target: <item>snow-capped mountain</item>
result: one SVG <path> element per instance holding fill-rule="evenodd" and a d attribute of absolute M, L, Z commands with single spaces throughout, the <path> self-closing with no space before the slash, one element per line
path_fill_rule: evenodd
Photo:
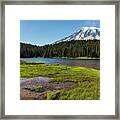
<path fill-rule="evenodd" d="M 55 42 L 56 43 L 57 43 L 65 41 L 78 40 L 94 40 L 95 39 L 100 40 L 100 28 L 94 27 L 85 27 L 81 28 L 76 32 L 69 36 Z"/>

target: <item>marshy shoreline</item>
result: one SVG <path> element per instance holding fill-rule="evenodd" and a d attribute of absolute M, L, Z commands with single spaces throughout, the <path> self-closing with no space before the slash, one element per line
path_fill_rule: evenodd
<path fill-rule="evenodd" d="M 48 81 L 52 78 L 40 77 L 37 77 L 33 78 L 22 78 L 20 82 L 21 93 L 20 96 L 21 100 L 30 99 L 36 100 L 35 99 L 39 100 L 43 100 L 47 99 L 47 92 L 52 91 L 63 90 L 61 89 L 69 90 L 71 88 L 75 87 L 77 84 L 73 82 L 50 82 Z M 58 98 L 53 98 L 56 99 Z"/>

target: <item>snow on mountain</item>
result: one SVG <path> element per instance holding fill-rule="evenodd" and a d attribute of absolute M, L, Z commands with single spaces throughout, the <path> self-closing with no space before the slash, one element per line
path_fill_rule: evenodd
<path fill-rule="evenodd" d="M 95 39 L 100 40 L 100 28 L 94 27 L 85 27 L 81 28 L 76 32 L 69 36 L 55 42 L 56 43 L 57 43 L 65 41 L 78 40 L 94 40 Z"/>

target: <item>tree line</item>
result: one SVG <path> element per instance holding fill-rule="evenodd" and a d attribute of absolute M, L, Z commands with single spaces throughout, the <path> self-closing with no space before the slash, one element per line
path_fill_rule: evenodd
<path fill-rule="evenodd" d="M 31 45 L 31 44 L 20 43 L 20 57 L 23 58 L 41 57 L 47 58 L 54 57 L 91 57 L 100 58 L 100 40 L 74 40 L 70 41 L 66 41 L 54 44 L 50 44 L 42 46 Z"/>

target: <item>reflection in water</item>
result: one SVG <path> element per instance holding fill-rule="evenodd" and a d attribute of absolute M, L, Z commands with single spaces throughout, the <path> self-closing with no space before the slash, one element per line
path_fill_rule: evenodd
<path fill-rule="evenodd" d="M 61 58 L 21 58 L 21 60 L 35 62 L 42 62 L 50 64 L 56 64 L 56 63 L 72 66 L 76 66 L 87 67 L 91 68 L 100 69 L 100 60 L 88 60 L 90 59 L 86 60 L 75 59 Z"/>

